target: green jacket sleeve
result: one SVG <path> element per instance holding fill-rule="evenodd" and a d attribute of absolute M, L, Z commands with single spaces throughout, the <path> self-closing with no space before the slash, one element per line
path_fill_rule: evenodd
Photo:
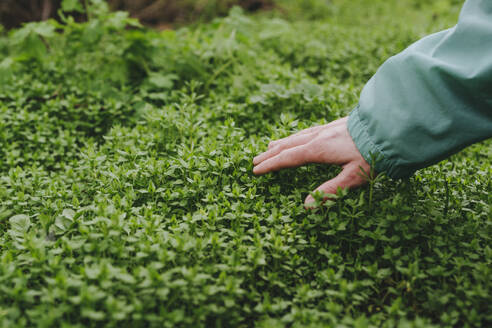
<path fill-rule="evenodd" d="M 435 163 L 471 144 L 492 137 L 492 0 L 467 0 L 461 12 L 458 23 L 455 27 L 426 37 L 415 43 L 399 54 L 387 60 L 365 86 L 360 96 L 359 103 L 350 115 L 348 122 L 349 132 L 362 155 L 371 164 L 371 158 L 378 158 L 375 164 L 375 170 L 396 178 L 409 176 L 419 169 Z"/>

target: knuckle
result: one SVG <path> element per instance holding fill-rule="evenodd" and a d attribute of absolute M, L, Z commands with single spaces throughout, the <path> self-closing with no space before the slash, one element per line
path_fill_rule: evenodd
<path fill-rule="evenodd" d="M 277 145 L 273 146 L 270 150 L 272 153 L 272 155 L 275 155 L 281 153 L 283 151 L 281 145 Z"/>
<path fill-rule="evenodd" d="M 347 181 L 349 181 L 356 185 L 364 183 L 366 181 L 365 178 L 360 169 L 358 166 L 352 166 L 349 170 L 348 174 L 347 175 Z"/>
<path fill-rule="evenodd" d="M 332 130 L 334 129 L 328 129 L 330 130 L 326 130 L 320 133 L 319 137 L 324 140 L 330 140 L 335 138 L 336 137 L 336 133 Z"/>
<path fill-rule="evenodd" d="M 294 149 L 290 148 L 292 149 L 283 150 L 281 153 L 281 157 L 283 161 L 283 162 L 290 163 L 297 163 L 299 160 L 297 153 Z"/>
<path fill-rule="evenodd" d="M 314 145 L 312 145 L 310 146 L 305 148 L 304 153 L 304 157 L 311 159 L 317 158 L 320 154 L 320 153 Z"/>
<path fill-rule="evenodd" d="M 352 181 L 358 181 L 362 179 L 362 178 L 359 173 L 360 173 L 359 170 L 353 169 L 352 169 L 348 172 L 347 176 L 347 180 Z"/>
<path fill-rule="evenodd" d="M 306 156 L 312 159 L 321 158 L 323 154 L 323 146 L 322 148 L 323 142 L 323 138 L 319 137 L 317 137 L 308 143 L 307 143 L 304 149 L 305 156 Z"/>
<path fill-rule="evenodd" d="M 280 151 L 280 155 L 282 158 L 289 159 L 291 156 L 292 158 L 292 149 L 285 149 L 287 150 L 282 150 Z"/>

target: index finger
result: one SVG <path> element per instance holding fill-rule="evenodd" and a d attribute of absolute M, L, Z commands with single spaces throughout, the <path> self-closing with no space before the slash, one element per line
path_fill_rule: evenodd
<path fill-rule="evenodd" d="M 313 162 L 312 153 L 309 147 L 306 144 L 287 149 L 283 151 L 275 156 L 268 159 L 262 162 L 253 169 L 253 174 L 259 175 L 275 171 L 286 168 L 297 167 L 308 163 Z"/>

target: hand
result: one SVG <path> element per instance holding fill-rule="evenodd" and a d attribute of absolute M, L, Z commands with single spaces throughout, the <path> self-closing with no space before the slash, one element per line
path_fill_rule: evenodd
<path fill-rule="evenodd" d="M 369 174 L 370 170 L 370 166 L 361 155 L 348 132 L 347 125 L 348 116 L 325 125 L 312 127 L 304 130 L 285 138 L 270 142 L 267 151 L 257 156 L 253 160 L 254 168 L 253 170 L 254 174 L 259 175 L 285 168 L 296 167 L 309 163 L 323 163 L 341 165 L 343 169 L 338 176 L 320 185 L 315 191 L 319 191 L 330 194 L 336 194 L 337 188 L 353 188 L 364 184 L 368 181 L 361 173 L 361 168 Z M 310 203 L 314 202 L 314 198 L 310 194 L 305 201 L 305 206 L 308 207 Z"/>

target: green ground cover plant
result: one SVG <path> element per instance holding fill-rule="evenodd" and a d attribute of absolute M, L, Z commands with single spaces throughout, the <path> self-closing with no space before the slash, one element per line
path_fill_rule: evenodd
<path fill-rule="evenodd" d="M 65 11 L 63 22 L 31 23 L 0 36 L 0 327 L 79 327 L 333 327 L 485 327 L 492 324 L 492 178 L 490 140 L 474 146 L 403 181 L 382 177 L 365 187 L 351 191 L 340 191 L 336 198 L 310 212 L 303 209 L 303 199 L 316 186 L 338 173 L 337 167 L 313 165 L 259 177 L 252 175 L 252 156 L 265 149 L 268 141 L 316 124 L 322 124 L 347 114 L 356 104 L 361 88 L 384 60 L 426 34 L 454 25 L 460 6 L 455 1 L 333 1 L 321 12 L 315 0 L 298 16 L 275 11 L 249 17 L 236 7 L 226 16 L 206 24 L 162 32 L 145 29 L 122 12 L 110 13 L 102 1 L 93 1 L 90 21 L 76 24 Z"/>

